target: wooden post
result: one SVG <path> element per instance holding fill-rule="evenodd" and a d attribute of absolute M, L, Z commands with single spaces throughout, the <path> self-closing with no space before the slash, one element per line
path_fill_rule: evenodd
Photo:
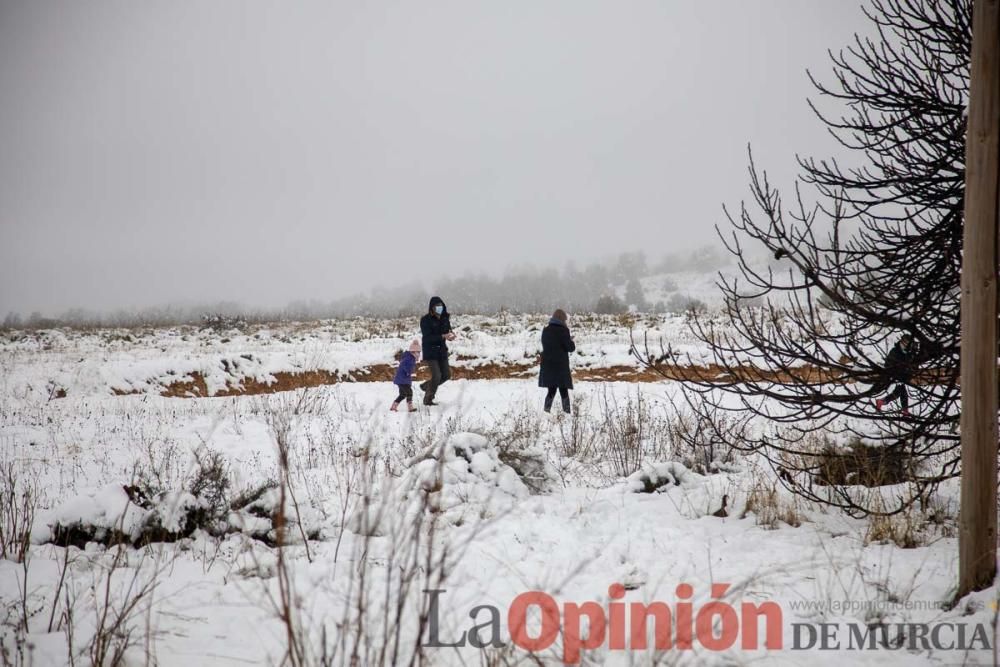
<path fill-rule="evenodd" d="M 962 268 L 961 277 L 961 489 L 958 597 L 991 586 L 996 573 L 997 537 L 997 456 L 998 452 L 997 323 L 998 208 L 1000 204 L 1000 0 L 975 0 L 973 7 L 973 36 L 967 135 Z"/>

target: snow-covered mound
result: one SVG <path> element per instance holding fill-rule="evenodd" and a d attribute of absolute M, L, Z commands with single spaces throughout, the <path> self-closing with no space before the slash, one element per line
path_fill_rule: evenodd
<path fill-rule="evenodd" d="M 462 523 L 469 512 L 481 519 L 497 516 L 530 495 L 529 489 L 513 468 L 500 461 L 496 447 L 480 434 L 468 432 L 453 433 L 442 445 L 432 447 L 414 460 L 400 479 L 386 482 L 378 499 L 367 498 L 360 501 L 347 526 L 357 534 L 384 535 L 392 531 L 391 523 L 402 515 L 410 522 L 417 520 L 416 514 L 427 513 L 439 514 L 452 523 Z"/>
<path fill-rule="evenodd" d="M 120 484 L 107 484 L 65 501 L 35 522 L 31 540 L 37 544 L 54 541 L 60 543 L 83 543 L 91 541 L 109 544 L 122 542 L 137 543 L 145 536 L 150 537 L 154 534 L 162 538 L 175 538 L 193 531 L 192 519 L 194 514 L 207 508 L 206 501 L 185 491 L 173 491 L 160 494 L 139 504 L 128 488 Z"/>
<path fill-rule="evenodd" d="M 681 463 L 673 461 L 669 462 L 648 464 L 625 480 L 625 486 L 636 493 L 650 493 L 667 491 L 672 487 L 695 488 L 705 483 L 705 477 L 691 471 Z"/>
<path fill-rule="evenodd" d="M 106 545 L 123 543 L 135 545 L 152 542 L 172 541 L 189 536 L 198 528 L 216 535 L 238 532 L 272 544 L 277 542 L 276 526 L 281 502 L 280 490 L 276 486 L 267 485 L 231 509 L 215 507 L 209 499 L 183 490 L 171 490 L 148 497 L 137 487 L 113 483 L 87 491 L 64 502 L 39 516 L 32 527 L 32 541 L 36 544 L 53 543 L 83 546 L 90 541 Z M 322 524 L 321 518 L 316 510 L 306 505 L 294 506 L 286 497 L 283 523 L 286 527 L 285 543 L 301 543 L 303 534 L 311 539 L 319 536 Z"/>
<path fill-rule="evenodd" d="M 418 462 L 410 471 L 413 483 L 428 495 L 429 505 L 433 511 L 446 512 L 472 504 L 491 510 L 499 509 L 514 501 L 526 498 L 529 494 L 528 488 L 513 469 L 499 460 L 497 449 L 484 436 L 474 433 L 456 433 L 449 437 L 442 448 L 431 457 Z"/>

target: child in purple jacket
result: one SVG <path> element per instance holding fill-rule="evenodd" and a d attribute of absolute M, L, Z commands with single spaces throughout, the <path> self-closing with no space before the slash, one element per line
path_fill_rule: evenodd
<path fill-rule="evenodd" d="M 419 340 L 413 340 L 410 345 L 409 350 L 402 355 L 393 383 L 399 387 L 399 394 L 390 407 L 390 411 L 396 412 L 399 404 L 405 399 L 410 413 L 418 410 L 413 404 L 412 380 L 415 369 L 421 353 L 421 344 Z"/>

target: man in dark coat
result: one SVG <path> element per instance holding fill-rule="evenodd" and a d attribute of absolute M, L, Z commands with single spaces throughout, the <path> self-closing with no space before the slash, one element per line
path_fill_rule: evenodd
<path fill-rule="evenodd" d="M 544 403 L 544 411 L 550 412 L 556 390 L 560 393 L 563 411 L 567 413 L 571 413 L 569 391 L 573 386 L 568 354 L 576 350 L 575 345 L 567 325 L 567 317 L 563 309 L 557 309 L 542 332 L 541 338 L 542 346 L 541 364 L 539 378 L 539 386 L 548 389 Z"/>
<path fill-rule="evenodd" d="M 420 323 L 422 338 L 422 351 L 424 360 L 429 366 L 431 373 L 431 379 L 420 384 L 420 388 L 424 391 L 423 405 L 437 405 L 434 401 L 438 387 L 450 379 L 450 371 L 448 357 L 447 341 L 456 338 L 451 329 L 450 320 L 446 305 L 440 297 L 434 295 L 430 300 L 427 314 L 422 317 Z"/>
<path fill-rule="evenodd" d="M 880 384 L 885 388 L 891 384 L 896 383 L 894 390 L 884 399 L 880 398 L 875 401 L 876 410 L 881 411 L 885 404 L 899 399 L 901 403 L 901 410 L 904 415 L 909 415 L 907 386 L 911 381 L 917 361 L 917 349 L 910 335 L 904 334 L 890 351 L 886 357 L 884 365 L 885 375 Z"/>

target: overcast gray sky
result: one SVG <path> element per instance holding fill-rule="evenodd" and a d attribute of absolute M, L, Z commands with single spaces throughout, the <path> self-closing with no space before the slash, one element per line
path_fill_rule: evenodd
<path fill-rule="evenodd" d="M 830 153 L 832 144 L 808 110 L 806 68 L 829 73 L 825 49 L 842 47 L 866 24 L 856 2 L 841 0 L 668 0 L 627 2 L 572 0 L 305 2 L 44 2 L 0 0 L 0 312 L 40 310 L 51 315 L 73 306 L 100 309 L 228 299 L 265 307 L 299 299 L 327 299 L 373 288 L 481 270 L 497 273 L 514 263 L 562 266 L 641 248 L 650 256 L 709 242 L 723 202 L 736 203 L 746 194 L 745 145 L 779 178 L 791 178 L 794 152 Z"/>

